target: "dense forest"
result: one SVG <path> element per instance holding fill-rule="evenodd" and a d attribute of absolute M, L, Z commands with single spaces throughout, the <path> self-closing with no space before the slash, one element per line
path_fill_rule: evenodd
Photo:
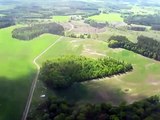
<path fill-rule="evenodd" d="M 130 26 L 129 25 L 128 30 L 139 31 L 145 31 L 146 29 L 146 27 L 136 26 Z"/>
<path fill-rule="evenodd" d="M 86 23 L 93 27 L 99 28 L 103 28 L 107 26 L 109 24 L 107 22 L 105 23 L 96 22 L 96 21 L 89 19 L 87 19 L 83 22 Z"/>
<path fill-rule="evenodd" d="M 13 18 L 12 17 L 4 16 L 2 17 L 0 17 L 0 28 L 5 28 L 10 26 L 15 25 L 15 22 Z"/>
<path fill-rule="evenodd" d="M 129 24 L 134 24 L 145 25 L 150 26 L 155 25 L 153 26 L 160 25 L 160 15 L 156 14 L 153 15 L 130 15 L 127 17 L 125 17 L 124 21 Z"/>
<path fill-rule="evenodd" d="M 150 29 L 160 31 L 160 25 L 152 25 L 152 28 Z"/>
<path fill-rule="evenodd" d="M 12 33 L 12 37 L 17 39 L 24 40 L 30 40 L 39 36 L 45 33 L 55 34 L 60 35 L 64 35 L 64 30 L 63 26 L 60 25 L 56 23 L 47 23 L 45 24 L 37 24 L 32 26 L 19 28 L 14 29 Z"/>
<path fill-rule="evenodd" d="M 140 36 L 137 38 L 138 42 L 137 43 L 133 43 L 128 40 L 129 39 L 124 36 L 112 36 L 109 40 L 109 47 L 114 48 L 122 48 L 133 51 L 134 52 L 150 58 L 152 58 L 156 60 L 160 61 L 160 42 L 157 41 L 152 38 L 149 38 L 144 36 Z"/>
<path fill-rule="evenodd" d="M 93 79 L 105 77 L 117 74 L 124 73 L 133 69 L 131 65 L 132 64 L 127 64 L 123 62 L 115 60 L 111 58 L 105 58 L 97 59 L 97 60 L 80 56 L 64 56 L 59 58 L 58 58 L 51 61 L 48 61 L 44 63 L 41 69 L 40 76 L 40 80 L 42 80 L 47 86 L 51 88 L 58 89 L 66 88 L 70 86 L 74 83 L 77 82 L 81 82 L 91 80 Z"/>
<path fill-rule="evenodd" d="M 92 16 L 93 15 L 98 14 L 100 13 L 96 4 L 80 1 L 72 2 L 74 1 L 68 1 L 64 0 L 66 2 L 62 2 L 63 0 L 59 1 L 53 0 L 54 1 L 50 0 L 38 2 L 37 0 L 35 1 L 30 1 L 34 3 L 30 4 L 27 2 L 26 4 L 22 3 L 25 1 L 19 1 L 14 8 L 10 9 L 6 9 L 2 10 L 0 8 L 0 14 L 4 14 L 4 15 L 12 17 L 15 19 L 16 23 L 21 24 L 25 24 L 32 21 L 29 20 L 43 20 L 45 19 L 52 20 L 52 17 L 58 15 L 65 15 L 63 16 L 72 15 L 81 15 L 84 17 Z M 8 1 L 10 2 L 5 2 L 5 4 L 11 4 L 13 1 L 13 0 Z M 18 0 L 14 1 L 14 3 L 15 2 Z M 65 6 L 67 7 L 62 7 Z"/>
<path fill-rule="evenodd" d="M 32 111 L 32 112 L 28 118 L 28 120 L 159 120 L 160 118 L 160 101 L 158 96 L 154 96 L 152 97 L 151 97 L 129 105 L 126 105 L 125 102 L 123 102 L 118 106 L 113 106 L 110 104 L 105 103 L 97 104 L 91 104 L 79 105 L 67 103 L 65 100 L 61 100 L 56 98 L 50 98 L 46 101 L 38 106 L 35 111 Z"/>

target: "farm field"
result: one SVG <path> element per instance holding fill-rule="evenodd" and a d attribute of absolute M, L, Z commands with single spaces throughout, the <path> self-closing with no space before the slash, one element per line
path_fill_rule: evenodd
<path fill-rule="evenodd" d="M 68 22 L 70 20 L 70 16 L 55 16 L 51 19 L 55 22 L 61 22 L 59 23 L 64 22 Z"/>
<path fill-rule="evenodd" d="M 99 22 L 123 22 L 123 17 L 122 19 L 121 14 L 116 13 L 102 14 L 102 13 L 99 15 L 97 15 L 89 17 L 89 19 L 92 19 Z"/>
<path fill-rule="evenodd" d="M 38 62 L 41 66 L 44 61 L 45 61 L 54 57 L 58 57 L 62 55 L 83 55 L 88 57 L 97 58 L 107 56 L 112 57 L 116 59 L 123 60 L 134 65 L 134 71 L 125 75 L 115 76 L 110 78 L 106 78 L 99 80 L 88 82 L 81 84 L 76 84 L 72 86 L 72 87 L 65 91 L 57 92 L 51 90 L 47 90 L 39 80 L 33 100 L 33 106 L 41 101 L 40 95 L 45 94 L 49 96 L 55 95 L 61 98 L 65 98 L 70 101 L 78 103 L 91 102 L 95 103 L 108 101 L 114 104 L 119 104 L 119 102 L 125 100 L 129 102 L 144 98 L 151 95 L 158 94 L 159 90 L 158 86 L 160 83 L 159 79 L 160 77 L 159 73 L 160 69 L 160 64 L 153 60 L 143 57 L 132 52 L 126 50 L 116 49 L 111 49 L 106 46 L 109 45 L 105 42 L 108 38 L 114 34 L 119 34 L 123 35 L 125 33 L 132 41 L 136 42 L 137 33 L 128 32 L 117 30 L 109 29 L 104 33 L 99 34 L 99 38 L 97 40 L 89 39 L 65 38 L 60 41 L 38 60 Z M 48 35 L 50 34 L 43 35 L 33 40 L 29 41 L 22 41 L 11 38 L 11 32 L 16 26 L 0 30 L 1 38 L 1 47 L 2 49 L 0 53 L 2 57 L 1 62 L 0 68 L 5 68 L 0 70 L 0 76 L 4 76 L 1 79 L 5 79 L 5 81 L 3 80 L 1 90 L 3 92 L 6 86 L 12 86 L 10 90 L 9 88 L 1 100 L 3 109 L 3 111 L 0 111 L 3 115 L 1 118 L 9 119 L 8 113 L 13 116 L 13 120 L 20 116 L 21 111 L 23 111 L 30 85 L 35 75 L 35 66 L 31 63 L 35 57 L 55 40 L 59 37 L 58 36 Z M 18 109 L 13 113 L 10 106 L 16 105 L 17 106 L 13 107 Z M 14 94 L 9 99 L 8 98 L 8 94 Z M 12 47 L 11 49 L 8 45 L 9 42 Z M 129 90 L 126 94 L 125 90 Z M 17 99 L 20 95 L 21 99 Z M 18 106 L 15 104 L 19 102 Z M 9 84 L 11 80 L 12 84 Z M 155 32 L 155 37 L 157 35 Z M 143 84 L 143 87 L 140 85 Z"/>
<path fill-rule="evenodd" d="M 68 102 L 78 105 L 83 105 L 87 103 L 111 103 L 114 105 L 118 105 L 124 101 L 128 104 L 147 98 L 154 95 L 160 96 L 160 62 L 121 48 L 117 49 L 113 49 L 108 47 L 109 42 L 108 41 L 111 36 L 125 36 L 132 42 L 137 43 L 137 36 L 144 36 L 152 38 L 160 42 L 160 22 L 157 20 L 150 21 L 150 19 L 144 20 L 142 24 L 138 19 L 143 19 L 143 15 L 147 15 L 151 17 L 159 19 L 160 6 L 156 5 L 155 6 L 142 5 L 138 3 L 135 4 L 123 2 L 119 7 L 115 2 L 110 2 L 93 0 L 94 2 L 84 0 L 75 2 L 64 0 L 62 5 L 62 1 L 54 1 L 47 3 L 43 1 L 39 3 L 37 1 L 27 0 L 22 2 L 17 0 L 10 5 L 11 0 L 4 1 L 0 0 L 0 19 L 0 57 L 0 104 L 0 120 L 20 120 L 24 111 L 27 102 L 30 97 L 29 93 L 35 80 L 37 80 L 37 84 L 34 84 L 35 88 L 34 94 L 31 100 L 31 106 L 29 106 L 29 115 L 42 103 L 50 97 L 54 97 L 64 99 Z M 65 89 L 51 89 L 43 83 L 39 76 L 41 73 L 41 69 L 39 69 L 45 61 L 60 57 L 67 55 L 83 56 L 95 59 L 106 57 L 110 57 L 116 60 L 131 64 L 133 66 L 133 70 L 124 74 L 121 74 L 85 82 L 78 83 L 79 81 Z M 22 40 L 14 39 L 12 33 L 15 28 L 19 28 L 24 26 L 29 26 L 30 29 L 25 28 L 22 30 L 15 32 L 16 36 L 20 35 L 19 39 L 22 39 L 21 36 L 26 34 L 26 38 L 31 36 L 31 40 Z M 54 26 L 49 30 L 49 27 L 44 27 L 44 24 L 51 24 L 51 22 L 60 25 L 53 30 Z M 129 27 L 146 27 L 144 31 L 129 30 Z M 127 19 L 127 15 L 130 16 L 139 15 L 137 22 Z M 151 30 L 155 21 L 159 30 Z M 71 15 L 80 17 L 78 19 L 71 19 Z M 91 24 L 84 21 L 87 19 L 91 19 Z M 150 56 L 153 56 L 152 48 L 148 53 L 152 53 Z M 109 14 L 102 13 L 97 15 L 95 15 L 103 11 Z M 36 29 L 32 29 L 36 23 Z M 43 27 L 39 27 L 43 22 Z M 58 40 L 58 42 L 53 45 L 53 43 Z M 58 35 L 54 35 L 55 33 L 56 30 Z M 104 24 L 104 22 L 108 22 L 108 24 Z M 48 31 L 52 34 L 47 34 Z"/>
<path fill-rule="evenodd" d="M 13 120 L 21 119 L 20 118 L 23 110 L 27 99 L 28 94 L 31 84 L 32 81 L 35 76 L 35 71 L 36 73 L 35 67 L 32 62 L 35 57 L 39 54 L 48 46 L 55 40 L 59 37 L 47 34 L 49 35 L 43 35 L 39 37 L 32 41 L 23 41 L 17 40 L 12 38 L 11 33 L 13 29 L 18 26 L 14 26 L 14 27 L 5 28 L 0 30 L 0 46 L 1 50 L 0 52 L 0 56 L 4 56 L 0 59 L 1 64 L 0 65 L 0 84 L 0 92 L 1 96 L 0 99 L 1 107 L 0 111 L 1 117 L 0 115 L 0 120 L 9 120 L 11 116 Z"/>
<path fill-rule="evenodd" d="M 159 93 L 160 89 L 159 90 L 160 78 L 159 72 L 160 70 L 160 63 L 142 56 L 126 50 L 120 49 L 112 49 L 107 47 L 107 43 L 103 41 L 95 40 L 88 40 L 72 39 L 74 40 L 68 39 L 64 39 L 64 41 L 62 41 L 53 48 L 48 51 L 40 60 L 39 63 L 41 63 L 44 61 L 48 59 L 52 59 L 54 57 L 58 57 L 57 53 L 56 52 L 58 47 L 60 50 L 60 55 L 68 55 L 68 53 L 72 54 L 83 55 L 88 57 L 97 58 L 107 56 L 133 64 L 134 68 L 132 72 L 118 76 L 114 76 L 110 78 L 106 78 L 98 80 L 87 82 L 85 82 L 81 84 L 76 84 L 74 85 L 70 88 L 64 91 L 57 92 L 52 90 L 46 90 L 45 86 L 39 81 L 37 87 L 34 97 L 33 101 L 34 105 L 33 106 L 40 101 L 44 99 L 39 97 L 44 94 L 48 96 L 57 96 L 61 98 L 65 98 L 71 102 L 82 103 L 90 102 L 95 103 L 107 102 L 105 101 L 111 102 L 114 104 L 119 104 L 121 100 L 122 101 L 126 100 L 129 104 L 130 103 L 134 102 L 135 100 L 139 100 L 146 97 L 154 95 Z M 60 46 L 63 44 L 67 45 L 64 47 Z M 69 50 L 70 52 L 67 51 Z M 143 88 L 142 86 L 143 83 Z"/>
<path fill-rule="evenodd" d="M 122 35 L 122 37 L 125 33 L 125 35 L 129 40 L 133 42 L 137 42 L 137 36 L 143 35 L 149 37 L 153 38 L 158 41 L 160 41 L 159 36 L 160 38 L 160 32 L 158 31 L 149 30 L 145 31 L 135 31 L 123 29 L 120 28 L 120 29 L 107 28 L 106 32 L 102 33 L 101 32 L 98 36 L 100 37 L 97 39 L 102 40 L 104 40 L 105 41 L 109 39 L 112 35 Z"/>

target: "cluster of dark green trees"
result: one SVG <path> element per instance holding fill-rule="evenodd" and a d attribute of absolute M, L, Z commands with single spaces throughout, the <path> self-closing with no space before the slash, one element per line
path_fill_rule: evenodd
<path fill-rule="evenodd" d="M 77 105 L 68 103 L 64 100 L 57 99 L 55 98 L 50 98 L 45 102 L 38 106 L 34 112 L 29 115 L 28 120 L 160 120 L 160 100 L 158 96 L 155 96 L 151 97 L 129 105 L 126 105 L 124 102 L 122 103 L 118 106 L 113 106 L 110 104 L 105 103 L 97 104 L 91 104 Z"/>
<path fill-rule="evenodd" d="M 160 25 L 152 25 L 152 29 L 151 27 L 152 30 L 160 31 Z"/>
<path fill-rule="evenodd" d="M 89 12 L 84 15 L 81 16 L 85 19 L 86 18 L 87 18 L 91 16 L 99 15 L 101 12 L 102 11 L 97 10 L 93 12 Z"/>
<path fill-rule="evenodd" d="M 79 38 L 83 39 L 87 38 L 91 38 L 91 34 L 83 34 L 77 35 L 73 33 L 72 32 L 69 36 L 68 34 L 68 37 L 75 38 Z"/>
<path fill-rule="evenodd" d="M 0 17 L 0 28 L 4 28 L 9 27 L 16 24 L 15 23 L 15 22 L 13 18 L 12 17 L 4 16 L 2 17 Z"/>
<path fill-rule="evenodd" d="M 104 23 L 100 23 L 95 21 L 96 20 L 87 19 L 83 22 L 86 23 L 93 27 L 99 28 L 103 28 L 107 26 L 108 24 L 108 22 Z"/>
<path fill-rule="evenodd" d="M 55 34 L 60 35 L 64 35 L 64 30 L 63 26 L 60 25 L 56 23 L 46 23 L 44 24 L 37 24 L 27 27 L 18 28 L 14 29 L 12 33 L 12 37 L 17 39 L 24 40 L 30 40 L 39 36 L 45 33 Z"/>
<path fill-rule="evenodd" d="M 153 15 L 130 15 L 126 17 L 125 17 L 124 21 L 129 24 L 134 24 L 145 25 L 150 26 L 155 25 L 153 26 L 160 25 L 160 15 L 156 14 Z"/>
<path fill-rule="evenodd" d="M 48 61 L 44 63 L 41 69 L 40 75 L 40 79 L 49 87 L 51 88 L 58 89 L 66 88 L 70 86 L 74 83 L 77 82 L 81 82 L 99 78 L 110 76 L 117 74 L 124 73 L 133 69 L 131 64 L 127 64 L 123 62 L 115 60 L 111 58 L 105 58 L 97 59 L 97 60 L 80 56 L 65 56 L 58 58 L 51 61 Z"/>
<path fill-rule="evenodd" d="M 141 31 L 145 31 L 146 29 L 146 27 L 133 26 L 129 26 L 131 27 L 128 27 L 128 30 Z"/>
<path fill-rule="evenodd" d="M 138 41 L 137 43 L 133 43 L 130 41 L 124 36 L 112 36 L 109 40 L 109 47 L 114 48 L 122 48 L 133 51 L 134 52 L 142 55 L 146 57 L 147 57 L 160 61 L 160 42 L 157 41 L 152 38 L 147 37 L 143 36 L 139 36 L 137 39 Z"/>

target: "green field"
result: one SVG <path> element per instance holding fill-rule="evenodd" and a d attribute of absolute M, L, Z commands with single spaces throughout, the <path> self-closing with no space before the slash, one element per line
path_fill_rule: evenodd
<path fill-rule="evenodd" d="M 69 23 L 74 25 L 72 30 L 68 32 L 65 30 L 66 35 L 57 43 L 37 60 L 38 64 L 41 66 L 47 60 L 48 60 L 65 55 L 80 55 L 96 59 L 107 56 L 133 65 L 134 70 L 125 74 L 93 80 L 88 82 L 76 83 L 68 89 L 58 91 L 49 89 L 43 84 L 41 80 L 37 81 L 36 89 L 32 101 L 30 111 L 35 108 L 49 96 L 54 96 L 68 100 L 69 102 L 78 104 L 83 103 L 95 103 L 110 102 L 116 105 L 124 101 L 131 103 L 156 94 L 160 94 L 160 62 L 142 56 L 133 52 L 123 49 L 112 49 L 108 47 L 107 39 L 114 35 L 120 35 L 125 36 L 132 42 L 137 42 L 137 37 L 141 35 L 153 38 L 160 42 L 160 31 L 156 31 L 150 30 L 151 26 L 143 26 L 148 28 L 146 31 L 134 31 L 130 30 L 123 24 L 124 20 L 121 16 L 134 15 L 151 15 L 160 13 L 160 6 L 144 5 L 137 3 L 133 4 L 120 1 L 116 3 L 112 1 L 98 0 L 93 0 L 89 2 L 86 0 L 73 0 L 75 3 L 69 0 L 63 3 L 60 1 L 52 0 L 45 1 L 41 0 L 41 2 L 36 0 L 33 5 L 33 0 L 5 0 L 0 0 L 0 17 L 7 16 L 12 19 L 13 18 L 14 22 L 18 24 L 14 26 L 0 29 L 0 120 L 20 120 L 25 107 L 32 82 L 36 76 L 37 70 L 36 66 L 33 64 L 33 60 L 49 46 L 57 40 L 60 36 L 49 34 L 44 34 L 32 40 L 25 41 L 12 38 L 12 32 L 15 28 L 22 27 L 21 23 L 25 26 L 44 23 L 56 22 L 61 24 L 67 30 L 69 26 Z M 100 11 L 106 12 L 86 18 L 100 22 L 107 22 L 111 24 L 101 29 L 95 28 L 87 24 L 82 20 L 71 20 L 71 16 L 64 16 L 67 15 L 74 15 L 79 17 L 96 14 Z M 78 35 L 91 35 L 91 39 L 70 38 L 65 36 L 73 34 Z M 5 26 L 7 20 L 2 18 L 3 23 Z M 46 98 L 41 98 L 40 95 L 46 95 Z M 83 5 L 83 9 L 79 8 Z M 113 10 L 115 12 L 108 13 Z M 88 33 L 84 33 L 85 29 Z"/>
<path fill-rule="evenodd" d="M 41 101 L 40 95 L 45 94 L 48 96 L 53 95 L 57 96 L 61 98 L 64 98 L 72 102 L 80 103 L 85 102 L 90 102 L 94 103 L 101 102 L 107 102 L 105 101 L 111 102 L 114 104 L 118 104 L 122 101 L 124 100 L 128 102 L 129 103 L 150 96 L 154 95 L 159 93 L 160 77 L 159 73 L 160 69 L 160 63 L 156 61 L 149 59 L 135 53 L 126 50 L 118 49 L 112 49 L 107 47 L 108 44 L 106 42 L 98 40 L 89 40 L 73 39 L 65 38 L 65 39 L 48 51 L 39 61 L 39 63 L 44 63 L 42 62 L 48 59 L 51 59 L 60 55 L 72 54 L 83 55 L 87 57 L 97 58 L 105 56 L 109 56 L 119 60 L 123 60 L 126 62 L 130 63 L 134 66 L 134 70 L 132 72 L 122 75 L 118 76 L 114 76 L 110 78 L 104 78 L 104 79 L 87 82 L 85 82 L 81 84 L 76 84 L 74 85 L 70 88 L 64 91 L 59 91 L 46 90 L 44 86 L 41 82 L 38 82 L 37 88 L 34 96 L 33 103 L 35 105 Z M 129 89 L 128 93 L 125 92 L 125 89 Z M 60 50 L 60 52 L 56 53 L 57 50 Z M 105 33 L 106 37 L 109 34 Z"/>
<path fill-rule="evenodd" d="M 31 41 L 23 41 L 17 40 L 12 38 L 11 34 L 12 30 L 16 27 L 8 27 L 10 28 L 0 29 L 0 49 L 1 47 L 0 56 L 1 56 L 0 63 L 1 61 L 0 68 L 0 95 L 1 93 L 0 100 L 0 108 L 1 106 L 0 113 L 0 120 L 19 120 L 23 111 L 31 84 L 32 81 L 35 76 L 35 71 L 36 73 L 35 67 L 32 62 L 35 57 L 39 54 L 56 39 L 58 38 L 58 36 L 48 35 L 50 34 L 43 35 Z"/>
<path fill-rule="evenodd" d="M 87 57 L 96 58 L 107 56 L 130 63 L 134 66 L 134 70 L 126 74 L 118 76 L 114 76 L 110 78 L 105 78 L 98 80 L 94 80 L 89 82 L 85 82 L 80 84 L 75 84 L 70 88 L 63 91 L 55 91 L 47 89 L 41 81 L 38 81 L 37 87 L 34 95 L 32 107 L 33 109 L 35 104 L 36 105 L 43 101 L 43 98 L 40 98 L 41 95 L 51 96 L 55 95 L 61 98 L 64 98 L 72 102 L 80 103 L 87 102 L 95 103 L 106 102 L 111 102 L 114 104 L 118 104 L 122 101 L 125 100 L 129 103 L 140 99 L 146 97 L 151 96 L 155 94 L 159 94 L 160 76 L 159 74 L 160 70 L 160 63 L 129 51 L 121 49 L 113 49 L 106 47 L 108 46 L 107 39 L 113 35 L 125 35 L 133 42 L 137 42 L 137 36 L 142 35 L 155 38 L 155 39 L 160 38 L 160 31 L 146 31 L 142 32 L 130 31 L 123 28 L 117 29 L 111 28 L 107 28 L 106 32 L 101 33 L 97 34 L 92 34 L 92 37 L 97 36 L 99 38 L 92 39 L 64 38 L 42 56 L 38 61 L 41 66 L 44 61 L 58 57 L 64 55 L 82 55 Z M 32 80 L 35 78 L 36 69 L 32 62 L 34 58 L 38 55 L 57 39 L 60 37 L 49 34 L 42 35 L 35 39 L 30 41 L 25 41 L 13 39 L 11 33 L 14 28 L 21 27 L 17 25 L 18 26 L 9 27 L 4 29 L 0 29 L 0 47 L 1 49 L 0 54 L 1 58 L 0 71 L 0 120 L 19 120 L 21 116 L 25 106 Z M 108 14 L 102 14 L 90 17 L 88 18 L 95 20 L 99 22 L 122 22 L 123 20 L 121 14 L 113 13 Z M 52 20 L 55 22 L 68 22 L 71 18 L 68 16 L 55 16 Z M 126 89 L 130 90 L 126 93 Z"/>
<path fill-rule="evenodd" d="M 101 22 L 123 22 L 123 17 L 122 19 L 121 14 L 115 13 L 111 13 L 107 14 L 102 14 L 89 17 L 89 19 L 96 20 L 94 21 Z"/>
<path fill-rule="evenodd" d="M 132 63 L 134 67 L 134 71 L 120 76 L 102 79 L 75 85 L 65 91 L 56 92 L 51 90 L 47 90 L 41 82 L 38 82 L 35 94 L 34 93 L 33 105 L 37 105 L 37 102 L 41 101 L 40 95 L 45 94 L 49 96 L 51 95 L 55 95 L 62 98 L 65 98 L 70 101 L 79 103 L 84 102 L 104 102 L 108 101 L 117 104 L 123 100 L 130 102 L 149 96 L 159 93 L 160 77 L 159 73 L 160 69 L 160 63 L 129 51 L 120 49 L 111 49 L 107 47 L 107 42 L 104 42 L 112 35 L 125 35 L 132 41 L 136 42 L 136 37 L 139 33 L 131 31 L 125 31 L 117 30 L 110 28 L 104 33 L 99 34 L 97 40 L 88 39 L 66 38 L 63 39 L 53 47 L 37 61 L 41 64 L 45 61 L 49 59 L 63 55 L 83 55 L 88 57 L 97 58 L 101 57 L 108 56 L 130 63 Z M 35 57 L 39 54 L 60 36 L 56 36 L 48 34 L 43 35 L 33 40 L 29 41 L 23 41 L 17 40 L 12 38 L 11 33 L 13 29 L 17 27 L 17 26 L 6 28 L 0 30 L 0 45 L 1 49 L 0 54 L 2 56 L 0 62 L 1 62 L 0 67 L 4 69 L 0 69 L 0 80 L 1 84 L 0 85 L 1 95 L 0 100 L 1 106 L 0 115 L 1 113 L 0 119 L 11 120 L 9 119 L 15 120 L 19 119 L 23 111 L 31 83 L 34 77 L 36 72 L 35 67 L 32 62 Z M 158 32 L 151 31 L 147 32 L 140 32 L 139 34 L 147 34 L 153 37 L 159 37 Z M 129 93 L 125 93 L 125 89 L 130 89 Z"/>
<path fill-rule="evenodd" d="M 52 20 L 55 22 L 68 22 L 70 20 L 70 16 L 53 16 Z"/>

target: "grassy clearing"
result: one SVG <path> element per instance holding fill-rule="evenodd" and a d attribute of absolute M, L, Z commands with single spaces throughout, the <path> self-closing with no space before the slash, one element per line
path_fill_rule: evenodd
<path fill-rule="evenodd" d="M 56 39 L 58 38 L 58 36 L 48 35 L 50 34 L 43 35 L 33 40 L 29 41 L 22 41 L 14 39 L 12 37 L 11 33 L 15 26 L 13 27 L 6 28 L 0 30 L 0 49 L 1 47 L 0 56 L 1 56 L 0 63 L 0 68 L 4 68 L 0 70 L 0 95 L 1 93 L 0 100 L 0 107 L 1 107 L 0 111 L 1 117 L 0 115 L 0 120 L 19 120 L 24 109 L 30 86 L 32 81 L 35 76 L 35 71 L 36 73 L 35 67 L 32 63 L 32 60 L 39 54 Z"/>
<path fill-rule="evenodd" d="M 55 22 L 68 22 L 70 20 L 70 16 L 53 16 L 52 20 Z"/>
<path fill-rule="evenodd" d="M 121 14 L 115 13 L 110 13 L 108 14 L 102 14 L 89 17 L 89 19 L 92 19 L 98 22 L 123 22 L 123 17 L 122 19 Z"/>
<path fill-rule="evenodd" d="M 134 68 L 134 71 L 123 75 L 111 77 L 112 78 L 104 78 L 104 79 L 87 82 L 85 82 L 82 84 L 76 84 L 74 85 L 70 88 L 64 91 L 58 91 L 60 92 L 49 90 L 48 91 L 40 81 L 36 90 L 36 91 L 33 102 L 34 104 L 44 99 L 40 98 L 40 95 L 45 94 L 48 96 L 53 95 L 63 98 L 64 98 L 72 102 L 80 103 L 87 102 L 97 103 L 98 102 L 104 102 L 108 101 L 113 103 L 116 104 L 120 103 L 120 101 L 125 100 L 129 102 L 132 102 L 151 95 L 158 94 L 159 90 L 160 80 L 159 70 L 160 72 L 160 63 L 129 51 L 120 49 L 111 49 L 106 46 L 109 45 L 105 42 L 97 40 L 92 40 L 70 39 L 65 39 L 59 44 L 53 48 L 46 54 L 41 58 L 39 62 L 41 63 L 47 59 L 50 59 L 57 56 L 61 55 L 65 55 L 69 52 L 72 54 L 83 55 L 89 57 L 95 58 L 104 57 L 101 54 L 106 55 L 119 60 L 123 60 L 126 62 L 133 64 Z M 158 84 L 152 84 L 150 77 L 154 79 L 154 81 Z M 91 51 L 90 52 L 86 52 L 85 53 L 86 49 Z M 58 53 L 56 53 L 57 50 L 62 50 Z M 130 90 L 126 93 L 125 91 L 126 89 Z M 65 44 L 65 48 L 64 46 L 62 47 L 63 44 Z M 100 54 L 93 54 L 94 53 L 95 53 L 95 52 Z"/>

